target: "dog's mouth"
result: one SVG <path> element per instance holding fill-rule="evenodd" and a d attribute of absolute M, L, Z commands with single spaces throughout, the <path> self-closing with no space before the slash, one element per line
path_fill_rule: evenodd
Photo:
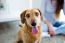
<path fill-rule="evenodd" d="M 32 27 L 32 32 L 34 35 L 38 33 L 38 27 Z"/>
<path fill-rule="evenodd" d="M 38 27 L 36 22 L 34 21 L 33 20 L 31 24 L 32 26 L 32 32 L 35 36 L 38 32 Z"/>

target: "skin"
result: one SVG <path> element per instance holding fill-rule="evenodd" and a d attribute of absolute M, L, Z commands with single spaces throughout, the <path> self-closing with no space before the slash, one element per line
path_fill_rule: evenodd
<path fill-rule="evenodd" d="M 43 21 L 47 24 L 49 30 L 49 34 L 52 36 L 56 35 L 55 31 L 52 24 L 47 20 Z"/>

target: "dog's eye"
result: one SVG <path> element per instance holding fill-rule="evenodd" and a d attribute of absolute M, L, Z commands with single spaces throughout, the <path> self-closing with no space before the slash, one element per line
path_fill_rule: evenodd
<path fill-rule="evenodd" d="M 37 17 L 39 15 L 36 11 L 35 14 Z"/>
<path fill-rule="evenodd" d="M 28 14 L 25 16 L 28 18 L 31 16 Z"/>

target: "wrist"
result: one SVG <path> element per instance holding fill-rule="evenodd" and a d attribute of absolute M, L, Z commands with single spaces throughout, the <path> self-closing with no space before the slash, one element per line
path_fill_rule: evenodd
<path fill-rule="evenodd" d="M 47 20 L 43 21 L 45 22 L 45 25 L 46 23 L 48 27 L 53 27 L 51 23 Z"/>

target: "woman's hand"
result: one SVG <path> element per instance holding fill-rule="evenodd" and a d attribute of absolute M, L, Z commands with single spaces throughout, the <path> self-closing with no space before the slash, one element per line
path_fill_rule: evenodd
<path fill-rule="evenodd" d="M 47 24 L 48 28 L 49 34 L 52 36 L 56 35 L 56 33 L 52 24 L 47 20 L 43 21 Z"/>
<path fill-rule="evenodd" d="M 50 29 L 48 31 L 51 36 L 55 36 L 56 34 L 56 33 L 53 27 L 51 26 L 47 29 Z"/>

